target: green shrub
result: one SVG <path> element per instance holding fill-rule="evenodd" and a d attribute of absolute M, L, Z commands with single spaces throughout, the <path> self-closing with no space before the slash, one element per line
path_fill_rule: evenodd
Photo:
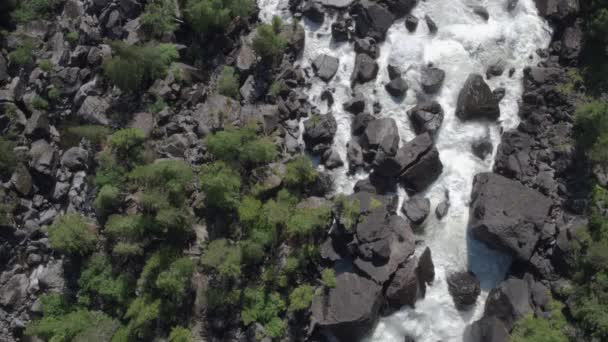
<path fill-rule="evenodd" d="M 234 208 L 238 205 L 240 197 L 241 181 L 240 175 L 225 163 L 220 161 L 205 165 L 201 171 L 201 180 L 200 178 L 201 187 L 206 197 L 206 201 L 209 206 L 220 209 L 230 209 Z"/>
<path fill-rule="evenodd" d="M 52 14 L 59 6 L 63 2 L 60 0 L 23 0 L 19 2 L 19 6 L 12 12 L 12 18 L 18 23 L 27 23 L 34 20 L 41 19 L 50 19 Z"/>
<path fill-rule="evenodd" d="M 14 153 L 14 142 L 7 140 L 3 137 L 0 137 L 0 179 L 10 177 L 17 166 L 17 158 Z"/>
<path fill-rule="evenodd" d="M 172 44 L 147 43 L 142 45 L 132 45 L 130 46 L 123 42 L 112 42 L 113 57 L 105 61 L 103 67 L 105 74 L 112 83 L 124 91 L 132 92 L 152 83 L 156 79 L 164 77 L 170 64 L 179 57 L 176 47 Z"/>
<path fill-rule="evenodd" d="M 49 228 L 48 234 L 50 243 L 52 248 L 64 253 L 79 255 L 85 255 L 94 251 L 97 241 L 97 236 L 91 224 L 86 221 L 83 217 L 77 214 L 66 214 L 56 219 L 54 223 Z"/>
<path fill-rule="evenodd" d="M 163 98 L 159 96 L 156 96 L 155 102 L 151 104 L 147 107 L 147 111 L 151 113 L 155 114 L 159 113 L 167 107 L 167 105 Z"/>
<path fill-rule="evenodd" d="M 287 44 L 284 38 L 280 35 L 282 23 L 279 17 L 275 16 L 272 21 L 272 24 L 262 24 L 257 27 L 255 36 L 252 43 L 252 46 L 255 52 L 260 56 L 264 58 L 275 58 L 282 54 Z"/>
<path fill-rule="evenodd" d="M 169 338 L 169 342 L 193 342 L 192 334 L 190 330 L 186 328 L 178 326 L 172 328 Z"/>
<path fill-rule="evenodd" d="M 331 288 L 335 288 L 337 284 L 336 279 L 335 271 L 334 270 L 329 268 L 325 268 L 321 273 L 321 282 L 324 287 L 328 289 Z"/>
<path fill-rule="evenodd" d="M 281 83 L 278 81 L 273 81 L 270 86 L 269 89 L 269 93 L 272 97 L 276 97 L 275 98 L 279 96 L 281 89 Z"/>
<path fill-rule="evenodd" d="M 283 335 L 287 324 L 280 318 L 281 313 L 285 310 L 285 304 L 278 293 L 269 293 L 262 287 L 252 287 L 244 289 L 243 298 L 244 306 L 240 316 L 245 325 L 249 325 L 255 322 L 263 325 L 266 335 L 273 338 L 278 338 Z"/>
<path fill-rule="evenodd" d="M 31 99 L 31 103 L 30 103 L 33 108 L 40 110 L 48 110 L 49 106 L 49 104 L 46 100 L 39 96 L 35 96 Z"/>
<path fill-rule="evenodd" d="M 34 51 L 37 45 L 34 40 L 30 39 L 23 39 L 21 42 L 21 46 L 16 49 L 8 54 L 8 58 L 10 62 L 19 66 L 23 67 L 31 65 L 34 63 Z"/>
<path fill-rule="evenodd" d="M 120 187 L 124 181 L 125 175 L 127 171 L 125 167 L 117 162 L 117 158 L 112 153 L 110 149 L 106 149 L 99 154 L 97 171 L 95 175 L 95 182 L 97 186 L 101 188 L 106 185 L 110 185 Z"/>
<path fill-rule="evenodd" d="M 253 124 L 240 128 L 228 127 L 224 130 L 211 135 L 205 139 L 205 143 L 208 149 L 215 158 L 227 162 L 239 162 L 241 166 L 248 167 L 252 165 L 262 165 L 267 164 L 275 160 L 278 155 L 276 147 L 268 138 L 258 136 L 257 132 L 257 126 Z"/>
<path fill-rule="evenodd" d="M 338 216 L 338 220 L 348 231 L 352 231 L 356 226 L 358 222 L 361 210 L 360 201 L 357 199 L 349 199 L 341 193 L 335 198 L 334 202 L 336 206 L 336 211 Z"/>
<path fill-rule="evenodd" d="M 226 29 L 232 20 L 237 17 L 246 17 L 250 15 L 253 10 L 255 4 L 250 0 L 187 0 L 184 12 L 187 23 L 199 34 L 204 34 L 215 31 L 222 31 Z"/>
<path fill-rule="evenodd" d="M 288 310 L 291 312 L 296 312 L 308 310 L 312 302 L 314 295 L 314 289 L 309 284 L 305 284 L 299 286 L 292 290 L 289 296 L 289 306 Z"/>
<path fill-rule="evenodd" d="M 99 210 L 105 215 L 106 215 L 114 210 L 119 207 L 122 201 L 122 195 L 120 190 L 116 187 L 112 185 L 104 185 L 100 190 L 94 202 L 94 207 Z"/>
<path fill-rule="evenodd" d="M 62 135 L 62 142 L 65 140 L 69 140 L 71 143 L 67 146 L 77 146 L 81 139 L 83 138 L 89 141 L 92 145 L 99 148 L 111 133 L 110 129 L 106 127 L 98 125 L 83 125 L 81 126 L 77 126 L 67 127 Z"/>
<path fill-rule="evenodd" d="M 135 241 L 140 240 L 143 236 L 145 230 L 146 222 L 141 215 L 111 215 L 105 225 L 105 231 L 111 238 Z"/>
<path fill-rule="evenodd" d="M 294 211 L 287 222 L 285 231 L 288 237 L 302 240 L 316 235 L 322 232 L 324 228 L 330 224 L 331 212 L 330 208 L 326 207 L 321 207 L 317 208 L 299 208 Z"/>
<path fill-rule="evenodd" d="M 606 42 L 607 38 L 608 34 L 608 8 L 600 8 L 592 14 L 588 29 L 591 36 L 595 39 Z"/>
<path fill-rule="evenodd" d="M 188 257 L 182 257 L 172 262 L 167 270 L 161 272 L 158 276 L 155 283 L 156 287 L 164 297 L 169 299 L 172 304 L 181 303 L 185 297 L 190 286 L 190 279 L 194 270 L 194 262 Z"/>
<path fill-rule="evenodd" d="M 144 132 L 139 129 L 133 128 L 125 128 L 117 131 L 108 137 L 108 145 L 116 157 L 117 160 L 128 167 L 131 167 L 142 162 L 144 149 L 143 145 L 146 138 Z"/>
<path fill-rule="evenodd" d="M 65 36 L 65 38 L 70 44 L 75 45 L 79 40 L 79 35 L 78 31 L 69 31 Z"/>
<path fill-rule="evenodd" d="M 55 102 L 59 100 L 61 95 L 61 93 L 59 89 L 55 87 L 52 87 L 49 91 L 48 89 L 47 95 L 48 99 Z"/>
<path fill-rule="evenodd" d="M 177 28 L 177 22 L 175 18 L 176 11 L 175 2 L 172 0 L 151 0 L 147 2 L 145 9 L 140 18 L 142 29 L 148 34 L 154 37 L 160 37 L 164 35 L 173 33 Z"/>
<path fill-rule="evenodd" d="M 510 342 L 569 342 L 570 340 L 566 334 L 567 321 L 562 312 L 563 304 L 552 300 L 549 304 L 548 310 L 550 314 L 547 318 L 539 317 L 535 317 L 532 313 L 516 322 L 512 332 Z"/>
<path fill-rule="evenodd" d="M 211 242 L 201 257 L 201 261 L 202 265 L 213 269 L 224 279 L 236 279 L 240 277 L 241 273 L 241 267 L 242 255 L 241 248 L 237 245 L 231 245 L 226 239 L 219 239 Z"/>
<path fill-rule="evenodd" d="M 591 160 L 598 163 L 604 163 L 608 162 L 608 103 L 599 101 L 594 101 L 589 103 L 585 104 L 578 108 L 575 114 L 575 135 L 579 143 L 587 152 Z"/>
<path fill-rule="evenodd" d="M 182 205 L 186 197 L 185 193 L 188 187 L 192 184 L 194 177 L 191 167 L 183 161 L 166 160 L 162 160 L 151 164 L 137 167 L 129 173 L 128 177 L 133 183 L 145 189 L 152 189 L 169 201 L 171 205 L 178 207 Z"/>
<path fill-rule="evenodd" d="M 125 273 L 120 274 L 116 274 L 109 259 L 100 254 L 95 254 L 87 261 L 81 274 L 78 283 L 80 289 L 79 294 L 79 302 L 85 304 L 89 304 L 92 300 L 101 301 L 106 309 L 111 309 L 118 312 L 126 305 L 133 292 L 133 279 Z"/>
<path fill-rule="evenodd" d="M 24 333 L 29 336 L 36 336 L 45 340 L 55 342 L 69 342 L 74 340 L 80 334 L 93 327 L 107 326 L 112 319 L 100 312 L 90 311 L 82 309 L 78 309 L 60 316 L 45 316 L 41 319 L 30 324 Z"/>
<path fill-rule="evenodd" d="M 317 176 L 317 172 L 312 165 L 312 163 L 308 157 L 304 156 L 298 156 L 286 164 L 286 173 L 283 178 L 285 185 L 292 188 L 305 188 L 311 184 L 315 181 Z"/>
<path fill-rule="evenodd" d="M 133 336 L 133 339 L 129 338 L 128 340 L 139 339 L 146 340 L 154 334 L 154 328 L 158 319 L 160 314 L 161 302 L 160 300 L 154 300 L 143 296 L 137 298 L 131 303 L 125 316 L 129 321 L 127 328 L 129 337 Z"/>
<path fill-rule="evenodd" d="M 224 66 L 218 81 L 218 90 L 220 94 L 230 97 L 234 99 L 239 99 L 239 82 L 238 77 L 235 73 L 235 68 L 228 66 Z"/>
<path fill-rule="evenodd" d="M 53 65 L 51 61 L 47 59 L 43 59 L 38 62 L 38 66 L 41 70 L 45 72 L 49 72 L 52 71 L 54 66 Z"/>

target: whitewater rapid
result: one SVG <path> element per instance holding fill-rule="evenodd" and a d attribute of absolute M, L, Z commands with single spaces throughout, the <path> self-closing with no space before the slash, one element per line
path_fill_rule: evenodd
<path fill-rule="evenodd" d="M 431 248 L 436 274 L 435 282 L 427 290 L 426 297 L 416 303 L 416 308 L 405 307 L 393 315 L 382 318 L 366 341 L 371 342 L 402 342 L 405 336 L 413 337 L 417 342 L 461 341 L 465 327 L 481 316 L 488 290 L 502 280 L 511 262 L 507 257 L 467 237 L 468 207 L 474 174 L 491 170 L 495 152 L 500 140 L 501 131 L 515 128 L 518 123 L 518 106 L 523 90 L 523 69 L 538 62 L 535 50 L 546 48 L 550 44 L 551 31 L 546 21 L 539 17 L 533 0 L 521 0 L 513 11 L 507 12 L 507 0 L 428 0 L 419 2 L 411 13 L 420 19 L 416 32 L 411 33 L 406 30 L 403 19 L 397 20 L 389 30 L 385 42 L 380 44 L 379 71 L 377 79 L 357 88 L 366 95 L 369 112 L 373 102 L 379 102 L 382 107 L 379 117 L 392 117 L 398 124 L 401 145 L 415 136 L 406 113 L 412 107 L 424 96 L 419 84 L 421 68 L 430 63 L 446 72 L 442 90 L 432 98 L 440 103 L 446 114 L 436 142 L 444 168 L 441 176 L 423 195 L 430 199 L 432 212 L 425 224 L 425 232 L 416 237 L 425 242 L 416 249 L 419 254 L 427 245 Z M 353 116 L 343 110 L 342 103 L 351 98 L 350 78 L 355 62 L 354 46 L 351 42 L 336 43 L 331 40 L 331 25 L 337 17 L 326 14 L 324 23 L 320 26 L 304 19 L 302 23 L 306 31 L 306 41 L 303 56 L 297 63 L 303 68 L 309 68 L 314 58 L 324 53 L 340 59 L 339 71 L 330 82 L 326 83 L 317 78 L 311 78 L 312 86 L 308 93 L 309 101 L 324 113 L 332 112 L 339 124 L 334 146 L 345 163 L 344 167 L 333 170 L 337 193 L 352 193 L 355 181 L 368 177 L 366 173 L 347 175 L 346 145 L 351 138 L 351 123 Z M 461 122 L 455 115 L 457 96 L 468 75 L 473 72 L 485 75 L 486 69 L 498 63 L 506 69 L 503 75 L 486 81 L 492 89 L 504 87 L 507 93 L 500 103 L 501 116 L 498 123 Z M 457 311 L 447 290 L 446 274 L 460 270 L 471 270 L 477 274 L 482 284 L 482 293 L 474 307 L 467 311 Z M 398 100 L 390 96 L 383 87 L 389 80 L 386 66 L 390 63 L 400 67 L 409 89 L 404 99 Z M 275 14 L 290 22 L 292 16 L 287 9 L 288 0 L 258 0 L 261 20 L 268 22 Z M 495 147 L 492 156 L 483 161 L 474 156 L 471 151 L 471 143 L 488 135 Z M 445 197 L 445 191 L 449 192 L 450 208 L 447 216 L 440 220 L 435 219 L 434 209 Z M 321 98 L 321 91 L 333 87 L 334 104 L 330 109 Z M 483 5 L 491 16 L 487 22 L 473 12 L 474 5 Z M 436 23 L 439 29 L 435 35 L 430 35 L 424 18 L 428 14 Z M 399 194 L 401 203 L 408 197 L 401 188 Z M 509 71 L 513 67 L 514 73 L 510 78 Z"/>

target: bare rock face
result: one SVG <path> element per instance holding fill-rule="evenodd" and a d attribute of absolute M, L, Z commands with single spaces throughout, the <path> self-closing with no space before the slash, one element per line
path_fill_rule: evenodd
<path fill-rule="evenodd" d="M 540 235 L 541 230 L 552 205 L 551 199 L 534 190 L 528 188 L 518 182 L 493 173 L 482 173 L 475 176 L 474 180 L 470 210 L 470 228 L 475 238 L 487 244 L 493 248 L 504 250 L 517 259 L 525 261 L 530 259 Z"/>
<path fill-rule="evenodd" d="M 462 121 L 484 119 L 494 121 L 498 119 L 500 115 L 500 111 L 497 99 L 496 98 L 489 87 L 483 79 L 482 75 L 476 74 L 471 74 L 468 77 L 458 96 L 456 114 Z"/>
<path fill-rule="evenodd" d="M 386 290 L 385 295 L 391 307 L 398 309 L 404 305 L 414 306 L 418 294 L 419 282 L 416 270 L 417 264 L 417 259 L 414 257 L 408 260 L 404 266 L 399 268 L 395 273 Z"/>
<path fill-rule="evenodd" d="M 311 320 L 312 325 L 322 329 L 327 329 L 331 332 L 341 341 L 354 341 L 363 336 L 372 328 L 378 317 L 378 313 L 382 300 L 382 287 L 374 281 L 356 274 L 347 272 L 336 276 L 336 287 L 317 295 L 313 300 L 311 308 L 312 315 Z"/>
<path fill-rule="evenodd" d="M 449 292 L 453 298 L 455 304 L 458 309 L 461 310 L 465 309 L 476 302 L 478 297 L 481 292 L 480 283 L 477 277 L 471 272 L 457 272 L 449 276 L 447 280 Z"/>

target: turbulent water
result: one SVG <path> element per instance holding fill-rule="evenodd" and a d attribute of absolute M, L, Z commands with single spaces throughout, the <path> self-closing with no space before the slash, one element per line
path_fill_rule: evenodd
<path fill-rule="evenodd" d="M 379 76 L 359 89 L 368 97 L 368 107 L 376 100 L 383 106 L 380 116 L 393 118 L 397 123 L 402 144 L 414 137 L 406 111 L 415 105 L 423 93 L 419 85 L 420 69 L 429 63 L 444 70 L 446 75 L 443 87 L 434 97 L 442 106 L 445 112 L 445 118 L 437 140 L 437 145 L 444 168 L 442 176 L 423 194 L 431 199 L 432 209 L 443 200 L 447 189 L 451 205 L 447 216 L 440 221 L 431 214 L 425 225 L 425 232 L 418 237 L 431 248 L 437 277 L 423 300 L 418 301 L 415 308 L 404 308 L 398 312 L 382 319 L 367 340 L 373 342 L 402 342 L 405 336 L 412 336 L 417 342 L 462 341 L 464 327 L 481 316 L 487 292 L 502 279 L 510 263 L 509 258 L 485 247 L 467 236 L 468 208 L 473 176 L 478 173 L 491 170 L 493 157 L 482 161 L 472 155 L 471 142 L 489 135 L 495 150 L 500 140 L 500 131 L 514 128 L 518 123 L 518 105 L 523 89 L 522 80 L 524 67 L 537 63 L 534 51 L 548 46 L 552 34 L 548 25 L 538 14 L 533 0 L 520 0 L 515 10 L 507 12 L 505 0 L 428 0 L 419 2 L 412 14 L 421 19 L 427 14 L 435 21 L 439 29 L 435 35 L 430 34 L 424 20 L 420 20 L 417 31 L 411 34 L 406 30 L 403 19 L 396 21 L 390 29 L 385 42 L 380 45 Z M 342 109 L 342 103 L 351 98 L 350 76 L 354 66 L 355 54 L 352 42 L 334 43 L 331 39 L 331 24 L 335 19 L 326 15 L 324 23 L 320 26 L 304 20 L 306 43 L 303 57 L 297 62 L 304 68 L 309 67 L 313 59 L 320 54 L 326 54 L 340 58 L 339 73 L 327 84 L 316 78 L 312 78 L 312 87 L 309 91 L 309 100 L 324 113 L 332 111 L 339 125 L 334 145 L 346 164 L 346 144 L 351 138 L 350 131 L 352 116 Z M 456 100 L 464 81 L 470 73 L 484 74 L 488 67 L 498 63 L 505 67 L 505 74 L 487 81 L 491 88 L 505 87 L 506 95 L 500 104 L 501 114 L 499 124 L 467 122 L 463 123 L 455 115 Z M 456 310 L 447 289 L 446 275 L 450 272 L 470 269 L 480 277 L 483 291 L 476 306 L 468 311 L 460 312 Z M 409 86 L 407 96 L 401 100 L 393 99 L 383 87 L 389 81 L 386 67 L 389 63 L 400 67 Z M 267 22 L 275 15 L 291 21 L 286 0 L 259 0 L 260 18 Z M 334 170 L 338 192 L 351 193 L 356 180 L 367 177 L 364 173 L 348 176 L 346 167 Z M 321 92 L 328 87 L 335 89 L 333 106 L 329 108 L 320 98 Z M 487 22 L 472 12 L 473 5 L 484 5 L 491 17 Z M 401 203 L 407 196 L 404 191 L 399 190 Z M 515 68 L 514 76 L 509 77 L 509 68 Z"/>

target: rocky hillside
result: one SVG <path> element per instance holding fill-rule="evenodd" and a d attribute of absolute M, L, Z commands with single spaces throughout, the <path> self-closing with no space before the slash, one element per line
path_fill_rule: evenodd
<path fill-rule="evenodd" d="M 352 115 L 352 135 L 344 161 L 333 146 L 338 124 L 335 117 L 310 104 L 307 93 L 313 82 L 326 82 L 335 77 L 341 61 L 323 53 L 302 69 L 299 64 L 307 37 L 299 21 L 259 23 L 257 3 L 246 0 L 14 0 L 0 5 L 0 341 L 284 341 L 361 340 L 381 317 L 422 300 L 435 278 L 431 249 L 416 252 L 416 234 L 430 214 L 442 220 L 450 208 L 449 193 L 432 214 L 429 199 L 421 196 L 445 169 L 434 142 L 446 115 L 437 101 L 421 101 L 407 113 L 416 137 L 402 144 L 395 120 L 381 116 L 382 108 L 355 90 L 378 76 L 379 45 L 395 20 L 404 18 L 409 32 L 424 24 L 432 35 L 440 29 L 430 17 L 417 18 L 410 14 L 417 0 L 355 1 L 288 1 L 292 16 L 317 23 L 336 17 L 331 27 L 332 40 L 353 43 L 357 58 L 351 78 L 352 98 L 340 105 Z M 476 175 L 470 205 L 470 232 L 475 238 L 514 257 L 507 278 L 488 295 L 483 318 L 467 327 L 465 341 L 532 341 L 552 330 L 551 341 L 608 339 L 606 320 L 606 203 L 605 140 L 607 107 L 603 102 L 582 106 L 593 94 L 581 73 L 589 64 L 586 45 L 598 46 L 597 27 L 584 24 L 590 13 L 608 13 L 602 1 L 580 8 L 578 0 L 536 0 L 538 10 L 554 27 L 552 43 L 539 65 L 526 69 L 517 129 L 503 133 L 500 146 L 481 140 L 470 148 L 482 160 L 497 149 L 493 172 Z M 459 94 L 455 116 L 462 121 L 498 121 L 504 89 L 491 89 L 485 80 L 509 72 L 496 65 L 484 75 L 470 74 Z M 465 310 L 476 303 L 481 290 L 476 274 L 460 271 L 450 276 L 447 285 L 457 307 Z M 371 175 L 357 183 L 352 195 L 336 194 L 332 170 L 346 165 L 351 172 L 368 171 Z M 421 87 L 429 97 L 444 87 L 445 71 L 429 65 L 422 74 Z M 398 99 L 409 87 L 398 65 L 389 65 L 386 92 Z M 403 187 L 410 197 L 400 207 L 396 187 Z M 488 21 L 488 10 L 476 5 L 475 14 Z M 330 107 L 334 101 L 331 89 L 322 94 Z M 602 16 L 597 14 L 592 22 L 602 29 Z M 513 11 L 518 0 L 508 0 L 504 5 Z"/>

